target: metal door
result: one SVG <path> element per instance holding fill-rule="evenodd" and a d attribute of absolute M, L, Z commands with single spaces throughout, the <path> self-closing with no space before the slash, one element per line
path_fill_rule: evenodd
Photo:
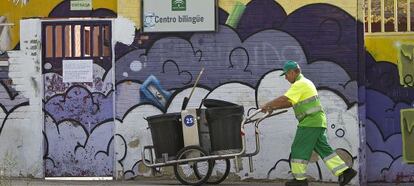
<path fill-rule="evenodd" d="M 44 144 L 45 176 L 113 176 L 114 158 L 113 132 L 114 128 L 113 92 L 114 82 L 111 74 L 112 68 L 112 52 L 111 21 L 107 20 L 84 20 L 49 21 L 45 20 L 42 23 L 42 65 L 44 88 L 43 98 L 44 104 Z"/>

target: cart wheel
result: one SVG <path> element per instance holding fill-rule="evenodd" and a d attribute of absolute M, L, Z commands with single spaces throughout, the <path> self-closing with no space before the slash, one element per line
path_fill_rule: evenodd
<path fill-rule="evenodd" d="M 211 184 L 219 184 L 225 180 L 229 174 L 230 170 L 230 160 L 228 159 L 220 159 L 214 161 L 213 168 L 210 176 L 206 183 Z M 199 172 L 196 170 L 199 170 L 195 167 L 194 166 L 195 175 L 199 178 L 201 177 Z"/>
<path fill-rule="evenodd" d="M 176 177 L 182 184 L 189 185 L 200 185 L 206 182 L 210 176 L 213 168 L 213 160 L 203 160 L 201 161 L 194 161 L 176 164 L 174 166 L 174 173 Z M 184 159 L 194 158 L 198 157 L 207 156 L 207 152 L 198 146 L 188 146 L 181 149 L 178 153 L 177 160 Z M 200 177 L 196 176 L 196 171 L 200 176 Z"/>

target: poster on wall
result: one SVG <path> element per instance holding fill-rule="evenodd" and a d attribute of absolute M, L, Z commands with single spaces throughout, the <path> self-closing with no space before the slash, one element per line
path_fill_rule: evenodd
<path fill-rule="evenodd" d="M 93 60 L 63 60 L 63 82 L 93 82 Z"/>
<path fill-rule="evenodd" d="M 70 3 L 70 10 L 92 10 L 92 0 L 71 0 Z"/>
<path fill-rule="evenodd" d="M 217 27 L 217 5 L 216 0 L 142 0 L 142 32 L 189 32 L 212 31 L 216 31 Z"/>

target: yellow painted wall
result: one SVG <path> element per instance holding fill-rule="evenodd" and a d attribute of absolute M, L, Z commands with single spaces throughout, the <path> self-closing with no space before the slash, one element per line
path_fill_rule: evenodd
<path fill-rule="evenodd" d="M 47 17 L 52 10 L 56 6 L 64 0 L 29 0 L 26 5 L 20 4 L 16 4 L 11 0 L 0 0 L 0 16 L 6 16 L 9 23 L 13 23 L 15 25 L 11 27 L 11 35 L 12 43 L 11 47 L 14 47 L 19 41 L 19 33 L 20 27 L 19 23 L 21 19 L 25 18 L 34 17 Z M 94 9 L 102 8 L 106 8 L 111 10 L 117 13 L 117 5 L 116 0 L 93 0 L 92 4 Z"/>
<path fill-rule="evenodd" d="M 357 0 L 308 0 L 276 0 L 285 10 L 288 14 L 292 13 L 295 10 L 301 7 L 309 4 L 322 3 L 330 4 L 338 7 L 347 12 L 351 15 L 355 17 L 356 17 L 357 13 L 357 8 L 354 6 L 357 4 Z"/>
<path fill-rule="evenodd" d="M 141 9 L 141 0 L 118 0 L 118 16 L 127 18 L 133 21 L 137 27 L 138 29 L 140 26 L 140 24 L 141 14 L 139 13 Z"/>
<path fill-rule="evenodd" d="M 376 35 L 365 35 L 365 46 L 368 52 L 374 57 L 376 61 L 385 61 L 397 64 L 398 54 L 400 44 L 409 43 L 411 44 L 414 43 L 414 33 L 412 34 L 398 34 Z"/>

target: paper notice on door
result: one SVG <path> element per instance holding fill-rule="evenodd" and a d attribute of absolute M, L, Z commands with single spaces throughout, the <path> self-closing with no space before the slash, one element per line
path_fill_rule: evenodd
<path fill-rule="evenodd" d="M 93 60 L 63 60 L 63 82 L 93 82 Z"/>

